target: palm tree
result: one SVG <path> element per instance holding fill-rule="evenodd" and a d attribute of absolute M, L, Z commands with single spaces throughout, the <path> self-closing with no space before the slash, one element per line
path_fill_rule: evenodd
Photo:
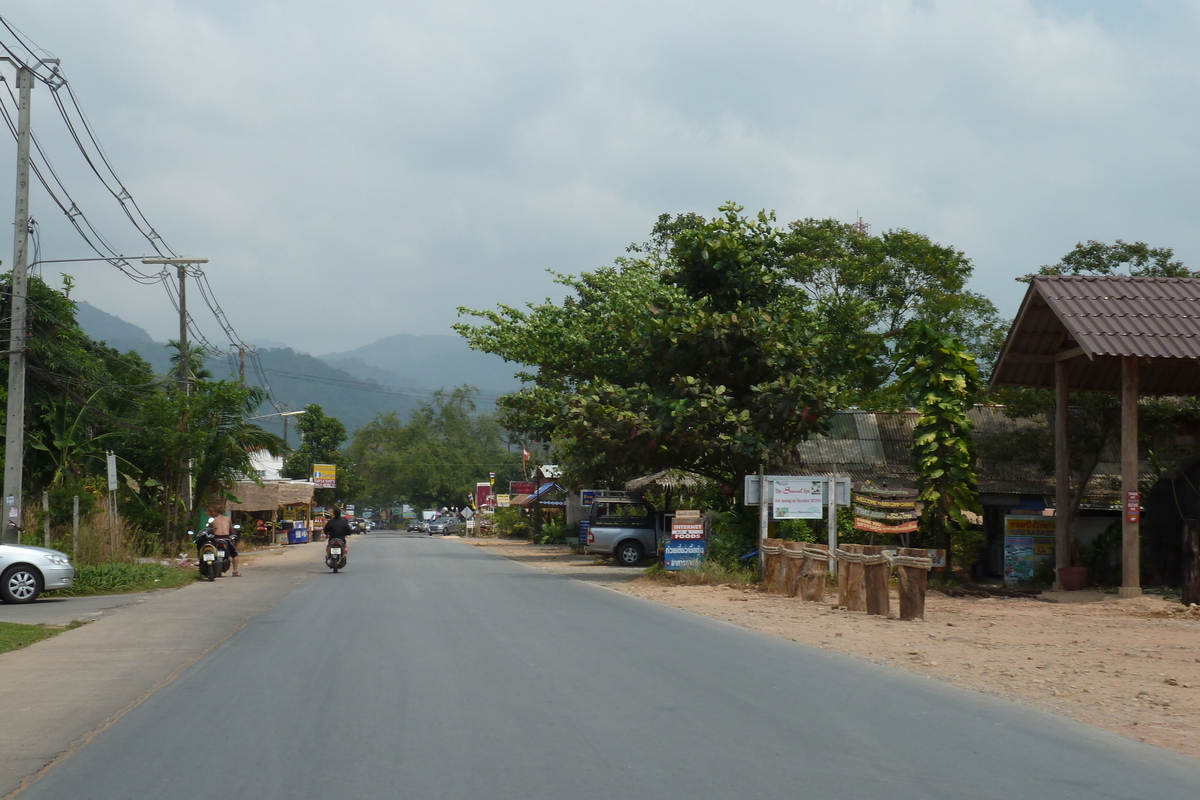
<path fill-rule="evenodd" d="M 283 452 L 284 444 L 281 438 L 246 420 L 267 398 L 266 392 L 258 386 L 242 386 L 228 382 L 204 382 L 189 421 L 197 432 L 203 432 L 203 440 L 192 450 L 194 486 L 192 509 L 202 509 L 211 500 L 227 497 L 226 489 L 238 474 L 257 477 L 253 467 L 252 454 L 263 449 L 275 457 Z"/>

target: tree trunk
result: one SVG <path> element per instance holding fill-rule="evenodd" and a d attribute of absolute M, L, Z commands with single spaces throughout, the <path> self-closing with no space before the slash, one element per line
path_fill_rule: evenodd
<path fill-rule="evenodd" d="M 839 597 L 841 605 L 852 611 L 867 611 L 864 581 L 864 573 L 863 564 L 858 561 L 845 561 L 839 559 Z M 841 546 L 842 550 L 849 554 L 862 554 L 864 546 L 848 544 Z"/>
<path fill-rule="evenodd" d="M 781 588 L 784 594 L 790 597 L 796 597 L 799 591 L 801 576 L 808 560 L 803 554 L 804 542 L 785 542 L 783 556 L 785 571 L 781 581 Z"/>
<path fill-rule="evenodd" d="M 806 601 L 821 602 L 824 598 L 825 584 L 828 571 L 828 560 L 809 557 L 804 559 L 797 582 L 799 596 Z M 806 548 L 828 552 L 828 544 L 808 544 Z"/>

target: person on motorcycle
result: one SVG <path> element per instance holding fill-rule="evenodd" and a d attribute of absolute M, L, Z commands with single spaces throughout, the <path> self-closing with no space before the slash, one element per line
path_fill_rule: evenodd
<path fill-rule="evenodd" d="M 224 507 L 220 504 L 215 504 L 208 509 L 212 519 L 211 525 L 215 538 L 225 540 L 227 551 L 231 559 L 232 568 L 231 577 L 241 577 L 238 567 L 238 554 L 233 532 L 231 519 L 224 514 Z"/>
<path fill-rule="evenodd" d="M 350 525 L 342 516 L 341 508 L 335 506 L 332 510 L 333 517 L 325 525 L 323 530 L 327 540 L 338 539 L 342 542 L 343 547 L 347 547 L 347 538 L 352 532 Z"/>

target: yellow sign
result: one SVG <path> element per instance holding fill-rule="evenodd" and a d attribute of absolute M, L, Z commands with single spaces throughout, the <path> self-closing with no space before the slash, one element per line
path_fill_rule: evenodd
<path fill-rule="evenodd" d="M 494 495 L 497 507 L 510 507 L 511 503 L 511 495 L 505 494 Z"/>
<path fill-rule="evenodd" d="M 326 464 L 313 464 L 313 481 L 316 486 L 322 488 L 336 488 L 336 465 Z"/>

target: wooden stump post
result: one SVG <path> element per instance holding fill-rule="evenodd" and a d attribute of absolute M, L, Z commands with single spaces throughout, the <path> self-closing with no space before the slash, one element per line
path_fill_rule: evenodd
<path fill-rule="evenodd" d="M 1200 520 L 1186 519 L 1183 522 L 1182 551 L 1182 601 L 1184 605 L 1200 604 Z"/>
<path fill-rule="evenodd" d="M 852 611 L 866 611 L 866 604 L 863 563 L 859 560 L 846 560 L 838 558 L 839 582 L 839 604 Z M 846 544 L 839 549 L 852 556 L 861 556 L 863 545 Z"/>
<path fill-rule="evenodd" d="M 829 553 L 827 544 L 807 544 L 804 549 L 806 558 L 803 562 L 797 582 L 798 592 L 802 600 L 819 602 L 824 599 L 825 586 L 828 569 Z"/>
<path fill-rule="evenodd" d="M 903 620 L 924 619 L 924 610 L 927 578 L 929 566 L 913 566 L 898 562 L 897 567 L 899 578 L 899 618 Z M 918 548 L 902 548 L 897 552 L 901 560 L 906 558 L 923 559 L 925 563 L 930 563 L 927 550 Z"/>
<path fill-rule="evenodd" d="M 782 555 L 784 565 L 781 580 L 781 592 L 790 597 L 795 597 L 799 589 L 799 580 L 806 562 L 804 554 L 804 542 L 784 542 Z"/>
<path fill-rule="evenodd" d="M 763 555 L 763 589 L 768 592 L 775 591 L 777 587 L 780 564 L 782 557 L 781 552 L 783 540 L 767 538 L 763 540 L 760 548 Z"/>
<path fill-rule="evenodd" d="M 888 616 L 890 609 L 889 582 L 891 567 L 889 563 L 883 555 L 885 547 L 867 545 L 862 547 L 864 555 L 871 561 L 879 558 L 879 563 L 863 563 L 866 612 L 870 615 Z"/>

